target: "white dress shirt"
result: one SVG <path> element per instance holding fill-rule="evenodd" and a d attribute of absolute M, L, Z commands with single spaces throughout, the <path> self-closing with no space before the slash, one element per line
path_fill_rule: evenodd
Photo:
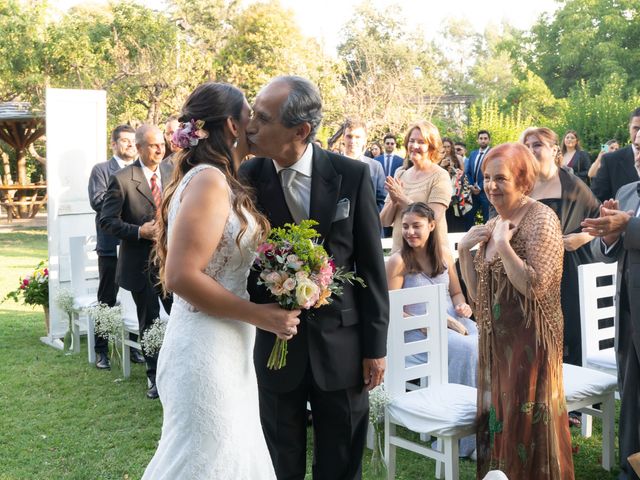
<path fill-rule="evenodd" d="M 297 171 L 292 183 L 292 186 L 299 196 L 304 207 L 308 218 L 310 215 L 310 204 L 311 182 L 312 171 L 313 149 L 310 143 L 307 147 L 301 157 L 291 166 L 287 168 Z M 280 166 L 275 160 L 272 160 L 276 170 L 276 174 L 285 168 Z"/>

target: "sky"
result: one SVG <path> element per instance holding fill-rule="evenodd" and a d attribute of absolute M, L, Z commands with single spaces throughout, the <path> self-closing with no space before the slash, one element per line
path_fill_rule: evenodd
<path fill-rule="evenodd" d="M 430 39 L 435 39 L 444 21 L 450 17 L 464 17 L 469 20 L 477 32 L 483 32 L 487 25 L 500 23 L 504 19 L 517 28 L 526 29 L 535 23 L 541 13 L 554 11 L 557 6 L 557 0 L 539 0 L 535 2 L 514 0 L 412 0 L 370 0 L 377 8 L 386 9 L 394 4 L 402 6 L 404 22 L 411 30 L 420 26 Z M 340 31 L 356 7 L 363 0 L 324 0 L 320 2 L 299 0 L 280 0 L 281 4 L 294 12 L 298 24 L 306 35 L 317 38 L 328 53 L 334 53 L 339 40 Z M 84 0 L 52 0 L 50 5 L 63 10 L 79 3 L 85 3 Z M 150 7 L 160 10 L 164 8 L 164 0 L 137 0 Z M 108 0 L 90 0 L 94 3 L 106 3 Z M 395 14 L 395 9 L 389 12 Z"/>

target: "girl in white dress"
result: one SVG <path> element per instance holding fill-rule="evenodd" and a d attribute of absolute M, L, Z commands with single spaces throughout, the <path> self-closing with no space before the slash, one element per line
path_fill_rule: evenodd
<path fill-rule="evenodd" d="M 156 452 L 142 479 L 207 479 L 261 480 L 276 479 L 260 423 L 257 385 L 252 356 L 256 326 L 289 340 L 295 334 L 299 311 L 284 311 L 275 304 L 261 305 L 251 303 L 246 292 L 246 282 L 257 244 L 268 234 L 268 222 L 254 207 L 246 191 L 236 178 L 236 167 L 248 151 L 245 134 L 251 110 L 241 91 L 229 84 L 207 83 L 196 88 L 186 101 L 180 117 L 181 126 L 174 135 L 174 142 L 183 148 L 177 155 L 173 180 L 164 190 L 156 250 L 163 287 L 174 294 L 174 303 L 158 360 L 157 385 L 164 412 L 161 438 Z"/>

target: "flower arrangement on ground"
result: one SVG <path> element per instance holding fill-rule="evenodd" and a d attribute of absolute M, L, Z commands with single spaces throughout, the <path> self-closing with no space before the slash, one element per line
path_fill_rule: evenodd
<path fill-rule="evenodd" d="M 146 355 L 150 357 L 157 356 L 161 348 L 166 330 L 166 323 L 157 318 L 156 318 L 148 329 L 144 333 L 141 340 L 141 346 Z"/>
<path fill-rule="evenodd" d="M 364 281 L 352 272 L 347 272 L 341 267 L 337 267 L 322 245 L 315 240 L 320 236 L 313 227 L 319 223 L 313 220 L 305 220 L 298 224 L 287 224 L 282 228 L 274 228 L 265 242 L 258 247 L 254 268 L 260 272 L 258 284 L 264 285 L 281 307 L 289 310 L 318 308 L 331 302 L 333 294 L 341 295 L 345 281 L 351 284 L 357 282 L 364 287 Z M 271 369 L 280 369 L 286 365 L 287 341 L 277 338 L 266 366 Z"/>
<path fill-rule="evenodd" d="M 41 261 L 30 275 L 21 278 L 17 289 L 8 293 L 5 298 L 14 300 L 15 302 L 19 302 L 21 297 L 26 305 L 40 305 L 46 307 L 49 305 L 49 272 L 45 261 Z"/>
<path fill-rule="evenodd" d="M 60 289 L 57 294 L 56 299 L 56 303 L 60 309 L 66 313 L 68 317 L 68 329 L 64 337 L 63 344 L 64 351 L 68 352 L 72 350 L 72 329 L 73 315 L 75 311 L 74 304 L 74 297 L 72 292 L 67 289 Z"/>
<path fill-rule="evenodd" d="M 111 360 L 115 357 L 120 361 L 121 360 L 118 345 L 122 341 L 124 324 L 123 323 L 123 312 L 122 307 L 118 305 L 111 307 L 103 303 L 100 303 L 95 306 L 87 309 L 87 313 L 92 317 L 95 327 L 95 333 L 99 336 L 106 338 L 111 345 Z"/>
<path fill-rule="evenodd" d="M 374 440 L 371 459 L 369 467 L 369 477 L 373 479 L 387 479 L 387 467 L 384 461 L 384 455 L 382 451 L 382 443 L 384 431 L 384 424 L 387 405 L 390 403 L 391 399 L 383 384 L 381 384 L 369 392 L 369 420 L 374 428 Z"/>

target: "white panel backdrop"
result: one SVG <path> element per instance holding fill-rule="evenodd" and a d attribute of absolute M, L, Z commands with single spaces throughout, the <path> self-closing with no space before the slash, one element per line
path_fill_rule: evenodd
<path fill-rule="evenodd" d="M 46 343 L 59 348 L 61 344 L 57 339 L 63 337 L 67 329 L 68 321 L 55 304 L 56 295 L 60 288 L 70 288 L 69 237 L 83 235 L 95 235 L 94 212 L 91 208 L 88 197 L 88 180 L 93 165 L 106 160 L 106 91 L 54 89 L 46 89 L 46 144 L 48 199 L 48 235 L 49 265 L 50 335 L 41 339 Z"/>

